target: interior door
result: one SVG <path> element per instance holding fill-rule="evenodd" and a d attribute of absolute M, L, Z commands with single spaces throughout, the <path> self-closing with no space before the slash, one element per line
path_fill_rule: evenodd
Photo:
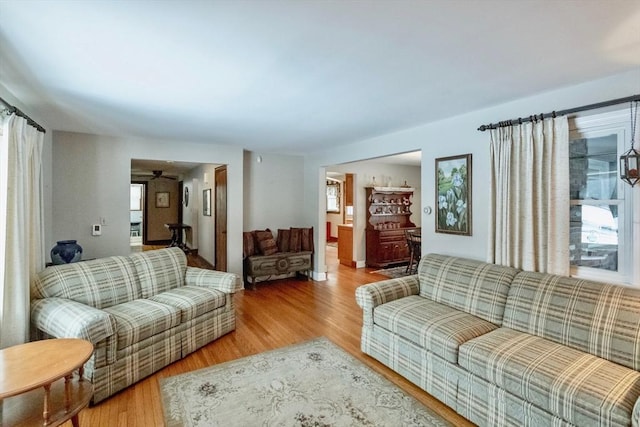
<path fill-rule="evenodd" d="M 227 271 L 227 170 L 226 166 L 222 166 L 215 169 L 215 269 L 219 271 Z"/>

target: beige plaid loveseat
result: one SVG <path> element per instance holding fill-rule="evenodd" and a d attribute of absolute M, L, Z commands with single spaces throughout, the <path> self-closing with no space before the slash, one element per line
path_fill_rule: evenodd
<path fill-rule="evenodd" d="M 528 272 L 456 257 L 430 254 L 422 258 L 417 275 L 383 281 L 359 287 L 356 292 L 357 303 L 363 308 L 362 350 L 407 378 L 479 426 L 640 426 L 640 290 L 559 276 Z"/>
<path fill-rule="evenodd" d="M 234 329 L 236 320 L 233 295 L 240 287 L 239 278 L 234 274 L 188 267 L 185 254 L 177 247 L 133 254 L 129 257 L 117 256 L 50 267 L 42 271 L 32 283 L 31 322 L 38 338 L 56 337 L 81 338 L 91 341 L 95 348 L 94 354 L 85 367 L 85 376 L 94 383 L 93 404 L 100 401 L 164 367 Z"/>

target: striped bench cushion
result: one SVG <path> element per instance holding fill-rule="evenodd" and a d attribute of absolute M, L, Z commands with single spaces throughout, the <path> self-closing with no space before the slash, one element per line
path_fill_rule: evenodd
<path fill-rule="evenodd" d="M 418 275 L 420 283 L 420 295 L 430 299 L 453 307 L 496 324 L 501 324 L 510 284 L 513 279 L 519 271 L 514 268 L 495 265 L 473 260 L 436 254 L 428 254 L 422 258 L 418 268 Z"/>
<path fill-rule="evenodd" d="M 612 285 L 562 276 L 530 272 L 524 272 L 517 275 L 511 286 L 502 326 L 545 338 L 620 364 L 635 370 L 640 370 L 640 290 L 622 286 Z"/>
<path fill-rule="evenodd" d="M 374 323 L 383 328 L 411 341 L 453 363 L 458 363 L 458 348 L 462 343 L 496 329 L 498 326 L 469 314 L 419 296 L 414 295 L 389 302 L 374 308 Z"/>
<path fill-rule="evenodd" d="M 180 309 L 156 302 L 144 299 L 139 299 L 134 301 L 121 304 L 104 309 L 114 317 L 116 321 L 117 345 L 118 351 L 152 336 L 168 330 L 180 324 Z"/>
<path fill-rule="evenodd" d="M 640 373 L 603 359 L 536 336 L 504 327 L 460 345 L 459 364 L 470 372 L 507 391 L 577 426 L 598 425 L 603 427 L 630 425 L 633 406 L 640 393 Z"/>
<path fill-rule="evenodd" d="M 181 310 L 181 324 L 223 306 L 226 300 L 226 294 L 218 290 L 210 288 L 191 286 L 184 286 L 172 289 L 149 298 L 150 300 L 175 307 Z"/>

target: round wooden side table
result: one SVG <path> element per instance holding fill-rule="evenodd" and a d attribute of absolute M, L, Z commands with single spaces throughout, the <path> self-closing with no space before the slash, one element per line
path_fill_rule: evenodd
<path fill-rule="evenodd" d="M 57 426 L 71 419 L 74 427 L 79 426 L 78 417 L 79 412 L 88 405 L 93 393 L 92 383 L 83 379 L 83 366 L 93 353 L 93 346 L 89 341 L 78 339 L 49 339 L 15 346 L 0 350 L 0 426 Z"/>

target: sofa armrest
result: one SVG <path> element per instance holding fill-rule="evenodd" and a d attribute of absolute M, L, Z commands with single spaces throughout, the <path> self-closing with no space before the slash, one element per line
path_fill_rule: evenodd
<path fill-rule="evenodd" d="M 397 299 L 411 295 L 418 295 L 419 291 L 419 283 L 417 274 L 404 277 L 385 280 L 361 286 L 356 289 L 356 300 L 359 306 L 364 310 L 372 310 L 377 306 Z"/>
<path fill-rule="evenodd" d="M 185 279 L 185 285 L 207 287 L 211 287 L 231 295 L 242 288 L 239 277 L 236 274 L 192 267 L 187 267 Z"/>
<path fill-rule="evenodd" d="M 31 320 L 34 326 L 48 335 L 58 338 L 80 338 L 90 341 L 94 346 L 101 341 L 115 334 L 115 319 L 108 313 L 104 311 L 69 299 L 54 297 L 33 300 L 31 304 Z"/>
<path fill-rule="evenodd" d="M 361 286 L 356 289 L 356 302 L 363 310 L 364 324 L 371 326 L 373 323 L 373 311 L 375 307 L 385 303 L 411 295 L 418 295 L 419 291 L 419 283 L 417 274 L 404 277 L 385 280 Z"/>

